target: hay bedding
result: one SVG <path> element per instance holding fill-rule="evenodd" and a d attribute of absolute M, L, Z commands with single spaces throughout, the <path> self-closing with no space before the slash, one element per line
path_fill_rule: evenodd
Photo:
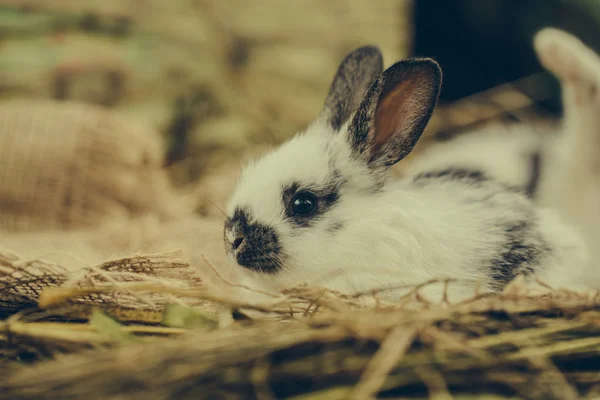
<path fill-rule="evenodd" d="M 600 388 L 600 329 L 599 296 L 552 290 L 544 286 L 528 287 L 516 280 L 498 295 L 479 295 L 458 304 L 429 304 L 419 297 L 419 287 L 408 292 L 402 305 L 378 304 L 375 308 L 361 309 L 361 296 L 347 296 L 317 288 L 296 287 L 261 303 L 241 302 L 226 281 L 198 287 L 176 271 L 187 270 L 178 253 L 128 258 L 89 268 L 81 279 L 66 287 L 50 288 L 64 280 L 62 268 L 38 260 L 25 263 L 9 253 L 2 256 L 2 304 L 12 303 L 11 313 L 24 306 L 31 310 L 3 320 L 1 339 L 5 373 L 0 381 L 0 399 L 26 399 L 259 398 L 331 399 L 336 398 L 445 398 L 465 398 L 483 392 L 493 398 L 562 399 L 592 398 Z M 23 264 L 38 272 L 37 287 L 14 273 L 23 271 Z M 49 315 L 90 320 L 86 323 L 47 322 Z M 130 323 L 121 326 L 104 314 L 90 313 L 93 306 Z M 211 311 L 191 311 L 202 301 L 215 305 Z M 154 280 L 159 271 L 168 271 L 169 280 Z M 50 357 L 56 359 L 27 366 L 22 363 Z M 255 319 L 240 318 L 253 309 Z M 8 361 L 20 357 L 21 365 Z M 38 301 L 39 309 L 30 309 Z M 362 295 L 376 299 L 376 294 Z"/>

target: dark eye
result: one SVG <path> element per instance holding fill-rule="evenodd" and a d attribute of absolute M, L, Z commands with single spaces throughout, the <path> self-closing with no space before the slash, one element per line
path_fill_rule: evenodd
<path fill-rule="evenodd" d="M 300 192 L 294 196 L 291 203 L 291 207 L 293 214 L 298 215 L 304 216 L 312 214 L 316 209 L 318 200 L 317 196 L 312 193 L 308 192 Z"/>

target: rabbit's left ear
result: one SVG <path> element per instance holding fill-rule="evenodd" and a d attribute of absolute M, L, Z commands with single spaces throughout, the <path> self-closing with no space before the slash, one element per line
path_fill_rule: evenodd
<path fill-rule="evenodd" d="M 336 131 L 340 129 L 343 124 L 347 122 L 351 115 L 355 112 L 367 90 L 372 83 L 383 70 L 383 60 L 382 55 L 378 48 L 371 46 L 364 46 L 353 51 L 342 61 L 332 82 L 322 112 L 331 127 Z"/>
<path fill-rule="evenodd" d="M 379 77 L 370 87 L 354 116 L 349 127 L 349 140 L 353 151 L 373 168 L 392 166 L 411 152 L 424 130 L 433 112 L 441 88 L 442 74 L 440 67 L 434 60 L 414 58 L 398 62 L 385 71 Z"/>

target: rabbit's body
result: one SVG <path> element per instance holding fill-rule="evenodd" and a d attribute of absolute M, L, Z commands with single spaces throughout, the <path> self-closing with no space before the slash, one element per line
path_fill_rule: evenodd
<path fill-rule="evenodd" d="M 485 175 L 481 169 L 443 166 L 422 170 L 402 180 L 387 180 L 384 185 L 374 185 L 368 171 L 354 163 L 343 141 L 345 137 L 325 134 L 319 123 L 246 169 L 232 203 L 246 205 L 249 219 L 261 221 L 275 230 L 281 248 L 282 266 L 276 273 L 255 271 L 249 274 L 266 288 L 282 288 L 304 283 L 326 285 L 333 289 L 354 293 L 383 287 L 415 284 L 439 277 L 449 277 L 458 281 L 450 286 L 451 298 L 472 294 L 475 286 L 485 291 L 500 289 L 519 274 L 539 277 L 550 285 L 575 285 L 581 280 L 567 267 L 583 264 L 585 255 L 578 236 L 562 224 L 553 213 L 538 209 L 517 186 L 509 186 Z M 314 221 L 304 232 L 284 221 L 284 206 L 273 192 L 280 192 L 290 182 L 310 182 L 311 189 L 324 188 L 335 201 L 323 218 Z M 282 164 L 297 159 L 302 153 L 306 168 L 281 169 Z M 246 175 L 271 177 L 261 182 L 262 187 L 244 185 Z M 430 295 L 438 295 L 443 287 L 440 283 L 425 289 Z M 338 171 L 353 171 L 346 175 Z M 391 293 L 401 294 L 400 290 Z"/>
<path fill-rule="evenodd" d="M 534 43 L 536 51 L 543 65 L 556 75 L 562 85 L 564 116 L 559 127 L 541 132 L 524 123 L 471 132 L 431 147 L 423 155 L 412 162 L 406 170 L 408 176 L 431 168 L 462 168 L 479 170 L 501 182 L 521 189 L 530 196 L 538 207 L 547 208 L 557 213 L 564 222 L 575 229 L 585 243 L 588 254 L 586 267 L 568 268 L 568 274 L 578 273 L 578 282 L 585 282 L 587 287 L 600 288 L 600 223 L 600 57 L 576 38 L 565 32 L 548 28 L 537 34 Z"/>
<path fill-rule="evenodd" d="M 439 67 L 429 59 L 413 59 L 397 63 L 381 74 L 382 65 L 380 53 L 372 47 L 364 47 L 350 54 L 342 63 L 330 90 L 323 112 L 307 130 L 247 167 L 230 202 L 224 236 L 226 248 L 232 259 L 252 282 L 268 288 L 279 289 L 304 283 L 320 285 L 351 293 L 386 287 L 420 283 L 436 277 L 449 277 L 457 281 L 449 287 L 453 299 L 471 295 L 477 287 L 485 291 L 500 290 L 516 276 L 538 277 L 550 285 L 586 288 L 584 265 L 588 264 L 586 249 L 577 232 L 561 222 L 554 213 L 536 206 L 527 193 L 531 160 L 543 149 L 538 138 L 524 135 L 516 141 L 497 140 L 508 153 L 496 153 L 497 164 L 482 156 L 476 148 L 489 146 L 490 142 L 448 144 L 464 151 L 461 159 L 456 152 L 433 149 L 421 159 L 409 166 L 409 175 L 403 180 L 391 180 L 387 169 L 408 154 L 417 142 L 433 110 L 441 82 Z M 443 284 L 426 288 L 426 294 L 441 296 Z"/>

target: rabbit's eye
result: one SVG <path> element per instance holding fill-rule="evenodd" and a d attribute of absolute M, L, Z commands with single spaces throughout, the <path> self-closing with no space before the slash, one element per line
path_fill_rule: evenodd
<path fill-rule="evenodd" d="M 297 215 L 306 216 L 312 214 L 316 210 L 317 206 L 318 199 L 316 195 L 312 193 L 308 192 L 300 192 L 293 197 L 291 205 L 291 208 L 294 214 Z"/>

